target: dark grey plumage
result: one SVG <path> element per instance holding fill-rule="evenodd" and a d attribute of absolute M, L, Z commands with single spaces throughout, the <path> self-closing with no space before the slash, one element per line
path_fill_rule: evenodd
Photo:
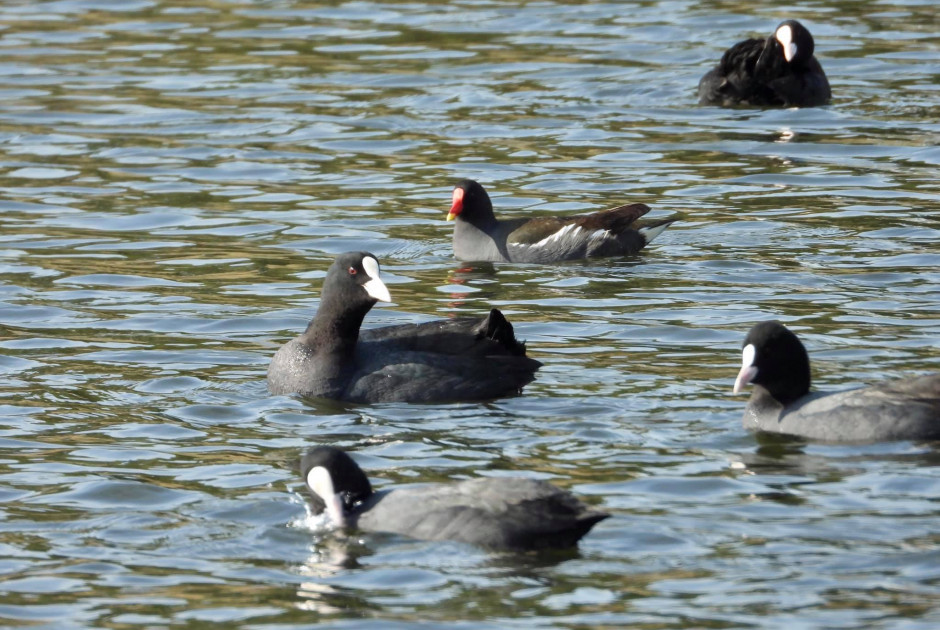
<path fill-rule="evenodd" d="M 824 441 L 866 442 L 911 439 L 940 439 L 940 373 L 891 381 L 857 389 L 833 393 L 810 393 L 810 370 L 808 354 L 795 334 L 777 321 L 767 321 L 755 325 L 744 340 L 742 366 L 735 383 L 734 392 L 740 391 L 750 382 L 754 387 L 743 416 L 743 427 L 752 430 L 786 434 Z"/>
<path fill-rule="evenodd" d="M 831 99 L 831 89 L 827 78 L 820 64 L 814 55 L 814 40 L 808 30 L 796 20 L 788 20 L 781 23 L 770 37 L 763 39 L 750 39 L 739 42 L 726 51 L 718 65 L 704 75 L 699 84 L 699 102 L 704 105 L 778 107 L 808 107 L 824 105 Z"/>
<path fill-rule="evenodd" d="M 342 525 L 365 531 L 393 533 L 425 540 L 452 540 L 500 550 L 529 550 L 572 547 L 597 523 L 610 515 L 589 508 L 570 493 L 543 481 L 521 478 L 482 478 L 452 483 L 422 485 L 373 493 L 364 473 L 347 454 L 339 449 L 321 446 L 310 449 L 301 459 L 301 470 L 310 492 L 314 511 L 342 512 Z M 324 492 L 333 497 L 321 497 L 322 481 L 311 479 L 311 471 L 317 467 L 325 468 L 330 474 L 331 487 Z"/>
<path fill-rule="evenodd" d="M 623 256 L 637 253 L 675 220 L 673 219 L 639 221 L 650 209 L 645 204 L 636 203 L 585 215 L 560 217 L 554 216 L 500 220 L 495 217 L 491 200 L 482 185 L 472 180 L 463 180 L 455 187 L 448 219 L 455 219 L 453 239 L 454 256 L 459 260 L 528 263 L 545 263 L 601 257 Z"/>
<path fill-rule="evenodd" d="M 275 394 L 296 394 L 356 402 L 433 402 L 486 400 L 517 393 L 532 380 L 541 363 L 525 356 L 525 345 L 515 339 L 513 328 L 498 309 L 493 309 L 485 318 L 459 318 L 359 331 L 363 319 L 378 299 L 389 300 L 388 292 L 378 276 L 378 264 L 373 255 L 362 252 L 351 252 L 338 256 L 325 278 L 318 311 L 304 333 L 282 346 L 273 357 L 267 372 L 268 389 Z M 368 293 L 371 286 L 376 295 Z"/>

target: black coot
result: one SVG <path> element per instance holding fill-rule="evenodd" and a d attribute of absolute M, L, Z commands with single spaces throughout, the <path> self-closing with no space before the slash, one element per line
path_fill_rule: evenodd
<path fill-rule="evenodd" d="M 835 393 L 810 393 L 810 363 L 806 350 L 794 333 L 777 321 L 767 321 L 756 324 L 750 331 L 743 342 L 742 366 L 732 390 L 737 394 L 750 383 L 755 386 L 744 413 L 743 424 L 747 429 L 800 436 L 817 440 L 864 442 L 909 439 L 940 439 L 940 374 L 913 377 Z"/>
<path fill-rule="evenodd" d="M 820 64 L 814 56 L 814 40 L 808 30 L 796 20 L 788 20 L 781 23 L 768 39 L 750 39 L 739 42 L 726 51 L 718 65 L 704 75 L 699 84 L 700 103 L 705 105 L 732 106 L 745 105 L 756 106 L 810 107 L 827 104 L 831 97 L 829 82 Z"/>
<path fill-rule="evenodd" d="M 365 474 L 346 452 L 334 447 L 320 446 L 310 449 L 301 459 L 301 472 L 311 494 L 315 513 L 326 511 L 334 525 L 367 531 L 393 533 L 425 540 L 453 540 L 501 550 L 529 550 L 572 547 L 597 523 L 610 515 L 589 508 L 571 494 L 544 481 L 521 478 L 482 478 L 452 483 L 424 484 L 413 487 L 374 492 Z"/>
<path fill-rule="evenodd" d="M 339 255 L 324 279 L 319 308 L 304 333 L 282 346 L 273 357 L 267 372 L 268 389 L 275 394 L 296 394 L 356 402 L 402 401 L 409 402 L 434 402 L 484 400 L 517 393 L 532 380 L 541 363 L 525 356 L 525 345 L 515 339 L 513 328 L 498 309 L 493 309 L 485 318 L 458 318 L 359 331 L 362 321 L 377 300 L 390 301 L 389 291 L 381 280 L 376 256 L 363 252 L 351 252 Z"/>

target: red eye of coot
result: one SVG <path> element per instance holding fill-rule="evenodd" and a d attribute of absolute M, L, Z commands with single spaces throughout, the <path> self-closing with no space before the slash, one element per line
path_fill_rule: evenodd
<path fill-rule="evenodd" d="M 351 275 L 356 275 L 357 273 L 357 269 L 354 267 L 349 267 L 348 272 Z"/>

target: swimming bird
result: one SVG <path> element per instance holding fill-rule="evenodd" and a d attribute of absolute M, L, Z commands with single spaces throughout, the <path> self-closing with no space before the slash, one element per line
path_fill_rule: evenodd
<path fill-rule="evenodd" d="M 377 301 L 391 301 L 390 293 L 381 279 L 377 258 L 368 252 L 348 252 L 338 256 L 325 276 L 318 311 L 303 333 L 280 348 L 269 365 L 267 379 L 269 391 L 275 394 L 297 394 L 355 402 L 381 402 L 385 401 L 430 402 L 484 400 L 517 393 L 532 380 L 541 363 L 526 356 L 525 344 L 516 340 L 512 325 L 496 308 L 483 318 L 459 318 L 360 330 L 364 317 Z"/>
<path fill-rule="evenodd" d="M 393 533 L 424 540 L 454 540 L 493 549 L 520 551 L 574 546 L 598 522 L 608 517 L 607 513 L 592 510 L 573 495 L 544 481 L 525 478 L 489 477 L 449 483 L 427 484 L 374 492 L 365 473 L 346 452 L 332 446 L 317 446 L 308 450 L 301 458 L 301 472 L 310 492 L 313 511 L 319 513 L 326 511 L 333 525 L 366 531 Z"/>
<path fill-rule="evenodd" d="M 596 257 L 624 256 L 637 253 L 672 223 L 675 219 L 663 219 L 638 222 L 650 209 L 644 204 L 636 203 L 586 215 L 560 217 L 554 216 L 500 220 L 495 217 L 491 200 L 483 186 L 473 180 L 466 179 L 459 182 L 453 190 L 452 203 L 447 219 L 456 219 L 453 236 L 454 255 L 458 260 L 531 263 L 548 263 Z"/>
<path fill-rule="evenodd" d="M 810 107 L 827 104 L 831 97 L 831 89 L 827 78 L 820 64 L 814 55 L 814 40 L 808 30 L 797 20 L 786 20 L 779 25 L 771 36 L 765 39 L 750 39 L 739 42 L 726 51 L 718 65 L 704 75 L 699 84 L 699 102 L 704 105 L 733 106 L 744 105 L 757 106 Z"/>
<path fill-rule="evenodd" d="M 810 363 L 806 349 L 794 333 L 778 321 L 765 321 L 757 324 L 749 331 L 743 343 L 742 366 L 733 386 L 734 393 L 740 393 L 750 382 L 755 387 L 744 411 L 743 422 L 746 429 L 800 436 L 816 440 L 862 442 L 913 439 L 940 439 L 940 373 L 889 381 L 866 387 L 833 393 L 810 393 Z"/>

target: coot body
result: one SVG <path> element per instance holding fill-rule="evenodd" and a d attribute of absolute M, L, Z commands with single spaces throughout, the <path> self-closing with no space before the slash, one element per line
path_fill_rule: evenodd
<path fill-rule="evenodd" d="M 834 393 L 810 392 L 810 367 L 808 353 L 794 333 L 775 320 L 755 324 L 744 340 L 742 355 L 742 366 L 734 385 L 734 393 L 742 391 L 749 383 L 753 385 L 753 391 L 744 412 L 743 425 L 750 430 L 787 434 L 823 441 L 866 442 L 911 439 L 940 439 L 940 374 L 931 374 L 880 383 L 871 386 Z"/>
<path fill-rule="evenodd" d="M 452 483 L 424 484 L 413 487 L 374 492 L 365 474 L 346 452 L 333 447 L 319 446 L 309 450 L 301 459 L 301 471 L 310 492 L 314 512 L 326 511 L 334 525 L 367 531 L 393 533 L 424 540 L 454 540 L 493 549 L 520 551 L 574 546 L 597 523 L 610 515 L 589 508 L 570 493 L 543 481 L 524 478 L 481 478 Z"/>
<path fill-rule="evenodd" d="M 524 344 L 516 340 L 512 326 L 499 310 L 493 309 L 485 318 L 460 318 L 386 327 L 360 331 L 362 320 L 377 300 L 390 301 L 389 291 L 380 280 L 378 262 L 374 256 L 365 252 L 349 252 L 338 257 L 331 267 L 324 282 L 318 311 L 304 333 L 282 346 L 273 357 L 267 372 L 268 389 L 275 394 L 296 394 L 362 403 L 398 401 L 411 402 L 435 402 L 485 400 L 516 393 L 533 378 L 541 363 L 526 356 Z"/>
<path fill-rule="evenodd" d="M 750 39 L 739 42 L 726 51 L 718 65 L 704 75 L 699 84 L 699 102 L 705 105 L 775 107 L 808 107 L 825 105 L 831 98 L 831 89 L 827 78 L 820 64 L 814 55 L 814 40 L 808 30 L 796 20 L 787 20 L 779 25 L 772 35 L 765 39 Z"/>

